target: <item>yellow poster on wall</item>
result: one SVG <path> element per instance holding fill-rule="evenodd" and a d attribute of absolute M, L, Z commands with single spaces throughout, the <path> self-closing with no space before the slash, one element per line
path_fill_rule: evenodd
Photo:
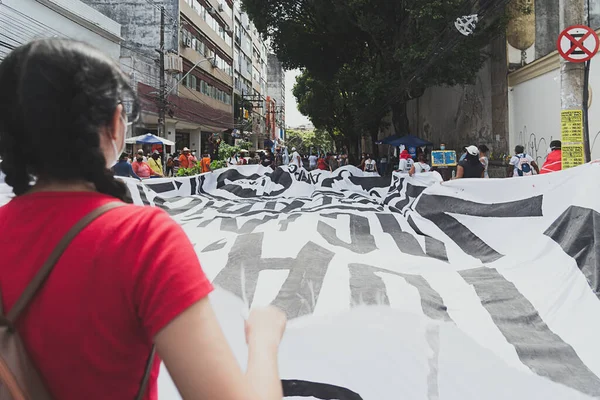
<path fill-rule="evenodd" d="M 584 145 L 584 137 L 583 114 L 583 110 L 561 110 L 561 126 L 562 148 L 562 169 L 566 169 L 585 164 Z"/>
<path fill-rule="evenodd" d="M 584 145 L 582 144 L 562 144 L 562 170 L 585 164 Z"/>

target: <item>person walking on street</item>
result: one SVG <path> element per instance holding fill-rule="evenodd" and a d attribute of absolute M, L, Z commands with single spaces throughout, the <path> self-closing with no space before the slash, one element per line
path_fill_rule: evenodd
<path fill-rule="evenodd" d="M 28 306 L 11 327 L 18 334 L 48 393 L 48 398 L 68 400 L 135 399 L 158 400 L 157 379 L 162 359 L 183 399 L 281 400 L 283 395 L 278 369 L 278 350 L 286 325 L 285 315 L 274 308 L 253 309 L 246 322 L 245 332 L 248 349 L 247 368 L 242 371 L 222 331 L 208 296 L 214 289 L 201 266 L 195 249 L 181 226 L 160 208 L 133 205 L 127 186 L 109 171 L 124 150 L 126 130 L 139 116 L 139 104 L 129 78 L 111 57 L 82 42 L 56 38 L 35 40 L 12 51 L 0 64 L 0 165 L 15 196 L 0 209 L 0 230 L 11 233 L 0 238 L 0 286 L 2 309 L 9 314 L 19 311 L 19 299 L 35 277 L 40 279 L 41 266 L 66 235 L 81 224 L 86 225 L 69 244 Z M 29 154 L 63 154 L 60 158 L 43 157 L 35 158 L 21 157 Z M 68 324 L 57 315 L 57 309 L 62 316 L 68 316 Z M 123 104 L 132 104 L 127 113 Z"/>
<path fill-rule="evenodd" d="M 417 163 L 414 163 L 409 172 L 409 174 L 412 178 L 415 174 L 418 174 L 431 171 L 431 167 L 430 166 L 427 162 L 426 157 L 424 153 L 420 153 L 418 157 L 418 159 Z"/>
<path fill-rule="evenodd" d="M 234 150 L 231 155 L 226 161 L 227 168 L 228 167 L 230 167 L 239 165 L 240 161 L 239 157 L 238 157 L 236 152 Z"/>
<path fill-rule="evenodd" d="M 152 170 L 152 169 L 148 163 L 144 161 L 142 155 L 138 153 L 136 160 L 132 164 L 132 168 L 135 173 L 139 178 L 144 179 L 148 179 L 154 176 L 160 176 L 156 172 Z"/>
<path fill-rule="evenodd" d="M 317 168 L 320 170 L 329 170 L 331 173 L 332 171 L 323 154 L 317 161 Z"/>
<path fill-rule="evenodd" d="M 187 169 L 191 168 L 190 163 L 190 150 L 186 147 L 185 146 L 179 158 L 179 167 L 182 168 Z"/>
<path fill-rule="evenodd" d="M 531 156 L 525 153 L 525 148 L 521 145 L 517 145 L 515 148 L 515 156 L 512 157 L 509 163 L 507 170 L 507 177 L 515 177 L 530 176 L 540 172 L 538 166 Z"/>
<path fill-rule="evenodd" d="M 297 152 L 295 147 L 293 147 L 291 157 L 290 164 L 296 165 L 299 168 L 301 168 L 303 164 L 302 161 L 301 157 L 298 152 Z"/>
<path fill-rule="evenodd" d="M 378 172 L 375 159 L 374 161 L 369 154 L 366 154 L 366 157 L 364 162 L 363 171 L 365 172 L 372 173 L 376 173 Z"/>
<path fill-rule="evenodd" d="M 485 173 L 485 168 L 480 160 L 480 154 L 479 149 L 475 146 L 469 146 L 466 148 L 467 154 L 465 159 L 459 163 L 457 167 L 457 171 L 455 179 L 468 178 L 483 178 Z"/>
<path fill-rule="evenodd" d="M 111 168 L 115 176 L 127 177 L 131 177 L 140 180 L 142 179 L 133 171 L 132 166 L 128 161 L 128 153 L 122 153 L 120 157 L 118 162 Z"/>
<path fill-rule="evenodd" d="M 212 172 L 211 165 L 210 167 L 211 161 L 211 157 L 209 153 L 207 153 L 203 155 L 203 156 L 200 163 L 201 163 L 201 173 L 205 173 Z"/>
<path fill-rule="evenodd" d="M 159 152 L 155 150 L 152 155 L 153 156 L 148 159 L 148 164 L 153 171 L 157 174 L 157 176 L 163 177 L 164 176 L 162 164 L 160 157 L 160 153 Z"/>
<path fill-rule="evenodd" d="M 489 148 L 485 145 L 480 145 L 478 149 L 479 149 L 479 159 L 481 163 L 484 167 L 484 178 L 489 178 L 488 167 L 489 169 L 489 157 L 488 159 Z"/>
<path fill-rule="evenodd" d="M 550 151 L 540 171 L 540 174 L 544 174 L 548 173 L 555 172 L 562 170 L 562 144 L 560 140 L 553 140 L 550 145 Z"/>
<path fill-rule="evenodd" d="M 316 155 L 312 154 L 309 157 L 309 170 L 314 170 L 317 166 L 317 162 L 318 158 Z"/>
<path fill-rule="evenodd" d="M 406 149 L 401 152 L 399 161 L 398 172 L 405 173 L 406 173 L 410 172 L 411 168 L 412 168 L 414 163 L 412 158 L 411 158 L 409 153 Z"/>

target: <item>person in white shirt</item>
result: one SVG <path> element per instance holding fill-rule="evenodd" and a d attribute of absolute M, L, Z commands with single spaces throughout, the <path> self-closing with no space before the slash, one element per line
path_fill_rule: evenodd
<path fill-rule="evenodd" d="M 399 164 L 399 166 L 397 172 L 406 173 L 408 173 L 412 167 L 414 163 L 413 159 L 411 158 L 409 153 L 407 150 L 403 150 L 400 155 Z"/>
<path fill-rule="evenodd" d="M 312 154 L 311 154 L 309 158 L 309 168 L 310 170 L 314 170 L 316 168 L 317 164 L 318 157 L 316 155 Z"/>
<path fill-rule="evenodd" d="M 373 160 L 369 154 L 367 154 L 363 169 L 364 172 L 375 173 L 379 172 L 377 170 L 376 162 L 374 159 Z"/>
<path fill-rule="evenodd" d="M 509 163 L 507 170 L 507 177 L 511 177 L 530 176 L 535 174 L 535 173 L 539 174 L 539 168 L 537 164 L 531 156 L 525 153 L 525 149 L 522 145 L 518 145 L 515 149 L 515 156 L 512 157 Z"/>
<path fill-rule="evenodd" d="M 418 161 L 411 168 L 409 172 L 409 174 L 411 177 L 417 174 L 425 172 L 429 172 L 432 168 L 427 164 L 425 155 L 424 153 L 420 153 L 418 157 Z"/>
<path fill-rule="evenodd" d="M 295 147 L 292 148 L 292 153 L 291 157 L 290 164 L 296 165 L 299 168 L 303 167 L 302 166 L 302 161 L 301 157 L 298 152 L 297 152 Z"/>
<path fill-rule="evenodd" d="M 143 149 L 141 149 L 137 151 L 137 154 L 142 156 L 143 160 L 143 162 L 147 162 L 148 160 L 146 156 L 145 157 Z"/>
<path fill-rule="evenodd" d="M 226 160 L 227 167 L 229 167 L 239 165 L 240 161 L 239 157 L 237 156 L 236 152 L 233 152 L 230 157 Z"/>

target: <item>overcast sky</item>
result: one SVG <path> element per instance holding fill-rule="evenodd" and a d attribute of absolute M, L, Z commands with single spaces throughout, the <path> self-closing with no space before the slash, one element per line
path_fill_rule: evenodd
<path fill-rule="evenodd" d="M 309 119 L 302 115 L 297 109 L 297 105 L 295 97 L 293 95 L 292 91 L 296 81 L 296 77 L 300 74 L 300 70 L 295 70 L 291 71 L 286 71 L 286 83 L 285 81 L 286 88 L 286 124 L 291 127 L 296 127 L 300 125 L 304 125 L 310 123 Z"/>

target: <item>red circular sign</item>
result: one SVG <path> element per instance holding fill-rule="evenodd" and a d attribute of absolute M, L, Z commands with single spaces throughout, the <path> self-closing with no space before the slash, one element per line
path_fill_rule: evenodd
<path fill-rule="evenodd" d="M 586 62 L 595 56 L 600 47 L 600 39 L 594 30 L 589 27 L 582 25 L 574 25 L 564 30 L 559 36 L 557 46 L 559 54 L 566 60 L 570 62 L 577 63 Z"/>

